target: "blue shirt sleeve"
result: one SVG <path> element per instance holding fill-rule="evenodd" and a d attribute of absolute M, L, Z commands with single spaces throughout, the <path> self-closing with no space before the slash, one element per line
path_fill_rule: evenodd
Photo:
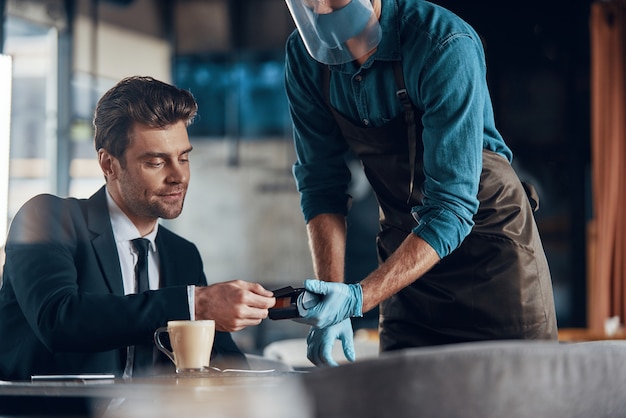
<path fill-rule="evenodd" d="M 415 96 L 419 97 L 424 113 L 422 120 L 424 127 L 422 138 L 424 146 L 423 160 L 425 179 L 423 190 L 424 199 L 421 205 L 412 209 L 418 223 L 413 232 L 428 242 L 442 258 L 457 248 L 473 227 L 472 217 L 477 211 L 479 203 L 477 197 L 482 166 L 485 90 L 485 69 L 479 44 L 466 34 L 460 33 L 448 37 L 441 43 L 433 45 L 432 52 L 425 62 Z"/>
<path fill-rule="evenodd" d="M 293 172 L 301 198 L 301 208 L 306 222 L 322 213 L 332 213 L 347 214 L 350 197 L 347 190 L 351 177 L 345 158 L 348 147 L 323 97 L 322 76 L 319 67 L 306 52 L 296 32 L 288 39 L 286 61 L 285 84 L 294 131 L 294 141 L 297 160 L 293 167 Z"/>

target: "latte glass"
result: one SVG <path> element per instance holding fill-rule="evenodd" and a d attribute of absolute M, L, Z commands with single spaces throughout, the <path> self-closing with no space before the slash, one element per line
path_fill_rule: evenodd
<path fill-rule="evenodd" d="M 214 341 L 215 333 L 215 321 L 211 320 L 200 320 L 196 321 L 186 320 L 178 320 L 174 321 L 168 321 L 167 327 L 162 327 L 157 329 L 154 334 L 154 340 L 158 349 L 167 355 L 174 364 L 176 368 L 176 373 L 200 372 L 209 371 L 211 353 Z M 170 351 L 161 340 L 161 335 L 168 332 L 172 349 Z"/>

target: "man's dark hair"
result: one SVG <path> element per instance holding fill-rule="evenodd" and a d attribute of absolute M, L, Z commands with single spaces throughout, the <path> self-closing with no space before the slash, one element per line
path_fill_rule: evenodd
<path fill-rule="evenodd" d="M 134 76 L 123 79 L 103 95 L 98 102 L 93 118 L 95 150 L 103 148 L 124 164 L 124 153 L 130 142 L 130 134 L 134 123 L 139 123 L 154 128 L 162 128 L 184 120 L 186 126 L 190 125 L 197 113 L 197 103 L 191 93 L 150 77 L 140 76 Z"/>

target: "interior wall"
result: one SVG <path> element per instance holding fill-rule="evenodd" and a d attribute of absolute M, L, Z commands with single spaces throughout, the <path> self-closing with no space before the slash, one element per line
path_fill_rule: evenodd
<path fill-rule="evenodd" d="M 79 15 L 76 19 L 74 29 L 74 71 L 87 74 L 113 82 L 130 75 L 149 75 L 166 82 L 172 82 L 171 63 L 172 46 L 165 39 L 118 27 L 108 23 L 99 23 L 95 27 L 87 16 Z"/>
<path fill-rule="evenodd" d="M 187 54 L 211 52 L 227 52 L 233 49 L 231 21 L 229 17 L 229 10 L 227 1 L 185 1 L 176 3 L 174 16 L 175 28 L 175 49 L 178 54 Z"/>
<path fill-rule="evenodd" d="M 293 30 L 294 26 L 284 0 L 180 0 L 175 3 L 175 20 L 174 33 L 176 49 L 176 53 L 181 55 L 239 51 L 240 50 L 255 51 L 283 49 L 287 35 Z"/>
<path fill-rule="evenodd" d="M 172 4 L 177 1 L 147 0 L 74 0 L 77 4 L 77 14 L 83 16 L 90 17 L 94 12 L 94 7 L 98 6 L 96 11 L 98 20 L 101 23 L 113 25 L 117 28 L 142 34 L 154 38 L 167 39 L 168 4 Z"/>

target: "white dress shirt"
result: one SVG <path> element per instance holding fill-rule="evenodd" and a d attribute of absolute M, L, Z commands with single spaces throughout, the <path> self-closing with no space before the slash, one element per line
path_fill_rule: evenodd
<path fill-rule="evenodd" d="M 107 188 L 107 203 L 114 237 L 116 244 L 122 272 L 124 291 L 125 295 L 136 293 L 135 276 L 135 267 L 138 257 L 138 255 L 131 241 L 137 238 L 142 238 L 140 233 L 132 222 L 124 213 L 110 195 Z M 158 250 L 155 241 L 159 226 L 158 221 L 153 231 L 143 237 L 150 241 L 148 261 L 149 289 L 154 290 L 159 288 L 159 263 Z M 190 315 L 190 319 L 195 320 L 194 292 L 195 286 L 189 284 L 187 291 Z"/>
<path fill-rule="evenodd" d="M 159 267 L 158 250 L 154 242 L 158 231 L 158 222 L 152 232 L 143 237 L 129 218 L 123 212 L 109 194 L 107 189 L 107 200 L 111 223 L 116 244 L 121 267 L 125 295 L 136 293 L 135 284 L 135 266 L 138 259 L 138 255 L 131 241 L 137 238 L 145 238 L 150 241 L 148 259 L 148 266 L 149 288 L 152 290 L 159 288 Z"/>

